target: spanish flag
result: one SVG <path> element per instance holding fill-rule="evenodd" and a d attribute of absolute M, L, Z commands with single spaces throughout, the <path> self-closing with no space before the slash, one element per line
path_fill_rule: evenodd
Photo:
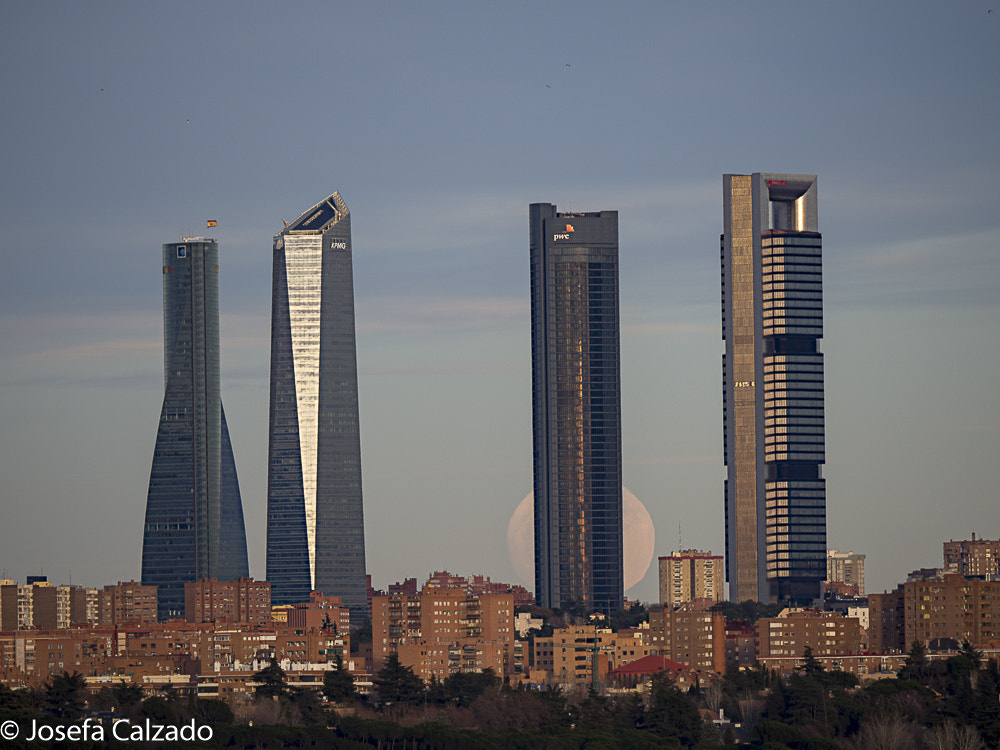
<path fill-rule="evenodd" d="M 218 222 L 217 220 L 213 220 L 209 219 L 206 223 L 207 224 L 207 228 L 212 228 L 217 226 Z"/>

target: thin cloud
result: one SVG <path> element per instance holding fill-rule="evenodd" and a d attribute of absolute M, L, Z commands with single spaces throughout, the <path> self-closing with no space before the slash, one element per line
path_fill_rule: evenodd
<path fill-rule="evenodd" d="M 359 365 L 359 375 L 426 376 L 479 375 L 513 373 L 524 373 L 529 371 L 529 362 L 526 355 L 524 361 L 503 361 L 491 363 L 465 363 L 443 362 L 432 365 L 369 366 Z"/>
<path fill-rule="evenodd" d="M 529 313 L 528 299 L 494 297 L 484 298 L 456 297 L 452 298 L 428 297 L 377 297 L 358 301 L 356 319 L 359 332 L 402 333 L 493 328 L 517 320 L 525 320 Z"/>
<path fill-rule="evenodd" d="M 73 363 L 102 360 L 132 356 L 143 356 L 162 351 L 162 341 L 151 342 L 145 339 L 120 340 L 97 342 L 50 348 L 18 355 L 17 359 L 29 364 L 48 367 L 56 367 Z"/>
<path fill-rule="evenodd" d="M 710 456 L 669 456 L 645 459 L 623 459 L 623 464 L 628 467 L 638 468 L 639 467 L 653 467 L 673 465 L 694 465 L 719 464 L 722 456 L 714 454 Z"/>

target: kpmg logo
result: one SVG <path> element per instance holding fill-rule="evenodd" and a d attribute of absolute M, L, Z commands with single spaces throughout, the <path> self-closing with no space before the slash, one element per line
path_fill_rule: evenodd
<path fill-rule="evenodd" d="M 570 239 L 570 235 L 575 231 L 574 227 L 570 224 L 566 224 L 565 231 L 564 233 L 557 233 L 553 235 L 553 241 L 564 240 Z"/>
<path fill-rule="evenodd" d="M 332 240 L 330 244 L 330 248 L 336 250 L 347 250 L 347 245 L 346 241 L 336 240 Z"/>

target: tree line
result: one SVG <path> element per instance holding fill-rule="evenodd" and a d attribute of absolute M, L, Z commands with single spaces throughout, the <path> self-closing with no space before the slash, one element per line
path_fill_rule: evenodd
<path fill-rule="evenodd" d="M 254 700 L 231 707 L 220 701 L 180 695 L 173 691 L 145 698 L 141 687 L 121 684 L 88 695 L 84 678 L 77 673 L 54 676 L 39 690 L 13 690 L 0 686 L 0 721 L 36 717 L 43 722 L 67 722 L 101 711 L 136 721 L 147 718 L 167 724 L 194 720 L 214 727 L 212 742 L 184 742 L 176 747 L 278 748 L 287 747 L 437 749 L 542 748 L 582 750 L 606 748 L 707 748 L 732 747 L 784 750 L 994 750 L 1000 746 L 1000 671 L 996 660 L 988 660 L 966 643 L 961 652 L 945 660 L 932 660 L 915 644 L 898 679 L 883 679 L 861 687 L 851 673 L 825 670 L 808 651 L 801 672 L 784 679 L 758 665 L 746 670 L 730 669 L 722 678 L 680 690 L 664 672 L 653 677 L 647 693 L 608 697 L 583 688 L 538 690 L 506 685 L 492 670 L 424 681 L 392 655 L 374 677 L 372 695 L 360 696 L 342 662 L 326 674 L 321 688 L 293 687 L 275 660 L 254 676 Z M 83 748 L 118 747 L 112 742 L 73 744 Z M 719 713 L 740 724 L 711 722 Z M 15 740 L 4 747 L 29 747 Z"/>

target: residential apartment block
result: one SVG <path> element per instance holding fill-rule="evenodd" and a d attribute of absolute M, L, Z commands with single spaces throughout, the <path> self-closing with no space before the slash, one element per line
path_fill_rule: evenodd
<path fill-rule="evenodd" d="M 330 630 L 335 633 L 346 635 L 350 633 L 350 611 L 339 596 L 325 596 L 321 592 L 315 591 L 310 594 L 310 601 L 297 603 L 289 607 L 287 613 L 287 623 L 289 627 L 300 629 L 308 629 L 313 628 Z"/>
<path fill-rule="evenodd" d="M 720 613 L 683 608 L 673 611 L 665 608 L 649 611 L 649 642 L 651 651 L 688 667 L 693 670 L 725 672 L 726 627 L 725 617 Z"/>
<path fill-rule="evenodd" d="M 977 576 L 981 577 L 1000 576 L 1000 540 L 989 540 L 977 539 L 973 532 L 971 540 L 951 541 L 943 543 L 944 563 L 944 570 L 948 573 L 955 573 L 966 576 Z"/>
<path fill-rule="evenodd" d="M 872 649 L 884 653 L 907 651 L 915 641 L 926 645 L 933 639 L 947 638 L 960 642 L 967 640 L 976 648 L 1000 648 L 1000 581 L 986 581 L 957 574 L 945 574 L 941 577 L 905 582 L 892 592 L 869 595 L 869 610 Z"/>
<path fill-rule="evenodd" d="M 602 649 L 602 638 L 609 639 L 613 635 L 610 630 L 600 629 L 593 624 L 556 629 L 551 637 L 535 638 L 531 675 L 533 681 L 541 681 L 547 684 L 568 686 L 577 685 L 593 685 L 595 678 L 599 682 L 605 678 L 609 669 L 608 652 Z"/>
<path fill-rule="evenodd" d="M 827 568 L 826 581 L 845 584 L 856 587 L 854 595 L 863 596 L 865 591 L 864 582 L 864 567 L 865 555 L 851 552 L 841 552 L 835 549 L 827 550 Z"/>
<path fill-rule="evenodd" d="M 814 657 L 856 655 L 862 651 L 861 627 L 858 620 L 838 613 L 804 608 L 787 608 L 777 618 L 763 618 L 757 621 L 758 647 L 758 659 L 763 660 L 770 657 L 803 657 L 806 648 L 810 648 Z"/>
<path fill-rule="evenodd" d="M 152 623 L 157 621 L 158 603 L 158 590 L 156 585 L 143 585 L 133 580 L 103 587 L 98 596 L 98 626 L 110 627 L 129 622 Z"/>
<path fill-rule="evenodd" d="M 724 562 L 722 556 L 696 550 L 683 550 L 664 557 L 659 557 L 659 593 L 660 603 L 671 609 L 693 600 L 723 601 L 724 595 Z"/>
<path fill-rule="evenodd" d="M 12 688 L 39 687 L 54 675 L 75 671 L 83 675 L 91 689 L 123 682 L 141 686 L 152 694 L 170 685 L 184 692 L 194 692 L 203 697 L 200 682 L 207 680 L 221 681 L 220 674 L 227 673 L 226 680 L 246 683 L 274 657 L 287 672 L 311 671 L 317 675 L 316 682 L 321 683 L 323 671 L 331 668 L 338 655 L 351 670 L 349 636 L 332 634 L 316 629 L 301 630 L 286 627 L 252 628 L 244 624 L 188 623 L 179 619 L 164 623 L 135 624 L 128 626 L 19 631 L 0 633 L 0 681 Z"/>
<path fill-rule="evenodd" d="M 264 625 L 271 621 L 271 606 L 270 583 L 242 577 L 232 581 L 219 581 L 214 578 L 206 578 L 184 584 L 184 601 L 185 621 L 190 622 L 241 622 Z"/>
<path fill-rule="evenodd" d="M 502 676 L 509 676 L 513 672 L 514 656 L 514 607 L 512 594 L 485 594 L 478 597 L 472 596 L 462 589 L 438 589 L 425 587 L 416 597 L 375 594 L 372 598 L 373 671 L 380 669 L 386 657 L 395 652 L 403 665 L 412 667 L 424 680 L 434 676 L 441 679 L 458 672 L 481 671 L 490 666 Z"/>
<path fill-rule="evenodd" d="M 8 579 L 4 579 L 0 581 L 0 631 L 12 631 L 17 629 L 19 620 L 18 595 L 18 586 L 15 581 Z"/>

